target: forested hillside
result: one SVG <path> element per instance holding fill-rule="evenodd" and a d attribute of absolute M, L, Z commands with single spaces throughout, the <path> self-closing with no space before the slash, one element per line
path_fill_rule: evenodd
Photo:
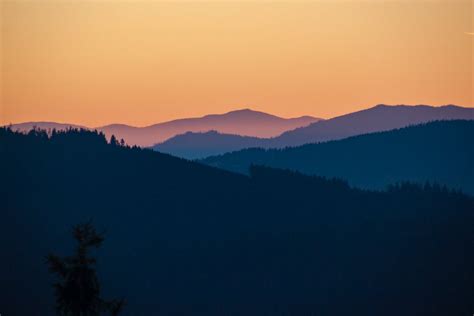
<path fill-rule="evenodd" d="M 420 186 L 403 183 L 378 192 L 352 188 L 344 181 L 261 167 L 252 167 L 247 177 L 143 149 L 121 146 L 116 142 L 108 143 L 102 134 L 81 130 L 55 132 L 49 136 L 44 132 L 33 131 L 25 135 L 0 128 L 0 194 L 2 218 L 0 222 L 2 258 L 0 262 L 0 313 L 7 315 L 53 315 L 54 305 L 50 278 L 44 258 L 49 252 L 66 253 L 72 248 L 69 239 L 71 226 L 91 219 L 100 230 L 105 230 L 107 238 L 98 257 L 102 284 L 106 297 L 123 297 L 127 300 L 124 315 L 227 315 L 470 315 L 474 307 L 474 248 L 473 244 L 474 200 L 470 197 L 433 184 Z"/>
<path fill-rule="evenodd" d="M 306 174 L 342 178 L 347 180 L 353 186 L 372 189 L 383 189 L 390 184 L 407 180 L 423 184 L 428 181 L 442 184 L 474 195 L 474 120 L 453 120 L 433 122 L 390 131 L 357 136 L 341 140 L 282 149 L 280 150 L 248 149 L 208 158 L 201 161 L 206 164 L 240 173 L 247 173 L 250 165 L 255 164 L 298 171 Z"/>

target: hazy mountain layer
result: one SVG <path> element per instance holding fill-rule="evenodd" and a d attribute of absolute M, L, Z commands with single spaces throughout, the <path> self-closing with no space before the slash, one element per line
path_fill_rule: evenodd
<path fill-rule="evenodd" d="M 308 116 L 287 119 L 261 112 L 248 109 L 244 109 L 221 114 L 208 115 L 197 118 L 189 118 L 181 119 L 160 123 L 145 127 L 136 127 L 123 124 L 113 124 L 95 128 L 90 128 L 104 132 L 107 137 L 114 135 L 119 139 L 124 139 L 127 144 L 147 147 L 164 141 L 176 135 L 188 132 L 205 132 L 213 130 L 226 133 L 258 137 L 270 137 L 279 135 L 283 132 L 308 125 L 321 119 Z M 63 130 L 70 126 L 75 127 L 83 127 L 72 124 L 66 124 L 50 122 L 31 122 L 27 123 L 16 124 L 11 127 L 15 130 L 27 131 L 30 130 L 35 126 L 42 129 L 52 129 Z"/>
<path fill-rule="evenodd" d="M 207 135 L 200 133 L 181 135 L 176 136 L 153 148 L 156 150 L 191 159 L 202 158 L 212 155 L 220 154 L 252 147 L 271 148 L 280 148 L 297 146 L 305 144 L 341 139 L 352 136 L 369 133 L 388 130 L 438 120 L 468 119 L 466 120 L 474 120 L 474 109 L 455 106 L 451 105 L 439 107 L 435 107 L 422 105 L 418 106 L 393 106 L 379 105 L 372 108 L 326 120 L 313 123 L 307 127 L 303 127 L 288 131 L 277 137 L 257 140 L 253 138 L 222 135 L 211 133 Z"/>

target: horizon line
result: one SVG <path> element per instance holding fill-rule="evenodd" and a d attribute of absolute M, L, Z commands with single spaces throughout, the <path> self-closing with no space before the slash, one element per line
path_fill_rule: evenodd
<path fill-rule="evenodd" d="M 438 108 L 452 106 L 463 108 L 474 108 L 474 106 L 463 106 L 451 103 L 439 105 L 419 104 L 393 104 L 377 103 L 375 105 L 339 115 L 328 118 L 306 114 L 294 117 L 285 117 L 276 115 L 271 113 L 253 109 L 251 108 L 240 108 L 222 113 L 213 113 L 205 114 L 200 116 L 184 117 L 168 120 L 141 126 L 122 123 L 110 123 L 91 127 L 85 124 L 51 120 L 29 120 L 31 121 L 10 122 L 5 124 L 1 124 L 0 127 L 4 127 L 24 124 L 41 123 L 51 123 L 55 124 L 72 125 L 89 129 L 98 129 L 116 125 L 121 125 L 133 128 L 146 128 L 161 124 L 170 123 L 183 120 L 200 119 L 212 116 L 223 116 L 235 112 L 248 111 L 265 114 L 287 120 L 308 117 L 321 120 L 328 120 L 353 113 L 371 109 L 380 106 L 395 107 L 399 106 L 414 107 L 424 106 Z"/>

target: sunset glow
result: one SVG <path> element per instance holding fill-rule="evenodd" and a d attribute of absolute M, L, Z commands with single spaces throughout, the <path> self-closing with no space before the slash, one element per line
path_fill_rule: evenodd
<path fill-rule="evenodd" d="M 455 0 L 437 1 L 373 1 L 212 1 L 168 2 L 144 1 L 2 1 L 1 92 L 0 124 L 34 121 L 55 121 L 97 126 L 118 122 L 141 126 L 177 118 L 225 112 L 240 108 L 250 108 L 286 117 L 305 115 L 328 118 L 378 104 L 455 104 L 473 107 L 473 37 L 465 34 L 474 31 L 472 1 Z"/>

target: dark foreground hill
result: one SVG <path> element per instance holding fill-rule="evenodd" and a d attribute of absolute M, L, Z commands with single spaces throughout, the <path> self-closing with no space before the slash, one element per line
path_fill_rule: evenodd
<path fill-rule="evenodd" d="M 126 315 L 470 315 L 474 307 L 474 270 L 473 221 L 474 202 L 470 197 L 432 185 L 421 187 L 403 183 L 380 193 L 350 188 L 345 182 L 260 167 L 253 167 L 249 177 L 211 168 L 147 150 L 126 148 L 106 143 L 104 136 L 84 131 L 55 132 L 50 139 L 43 133 L 18 134 L 2 129 L 0 133 L 0 187 L 1 215 L 0 306 L 2 315 L 51 315 L 54 306 L 51 282 L 43 256 L 50 252 L 65 254 L 72 252 L 69 229 L 74 225 L 92 218 L 97 228 L 106 230 L 106 240 L 98 256 L 104 296 L 127 298 Z"/>
<path fill-rule="evenodd" d="M 185 135 L 178 135 L 153 147 L 158 151 L 190 159 L 199 159 L 214 155 L 253 147 L 268 148 L 279 148 L 300 146 L 300 145 L 341 139 L 357 135 L 391 130 L 417 124 L 440 120 L 474 120 L 474 109 L 451 105 L 436 107 L 423 105 L 413 106 L 400 105 L 394 106 L 378 105 L 371 108 L 336 117 L 331 119 L 318 121 L 307 126 L 284 132 L 281 136 L 270 138 L 255 138 L 233 135 L 210 133 L 189 133 Z"/>
<path fill-rule="evenodd" d="M 209 158 L 202 160 L 205 164 L 246 174 L 250 165 L 255 164 L 294 170 L 307 174 L 343 178 L 348 180 L 350 184 L 361 187 L 375 189 L 384 189 L 388 184 L 406 180 L 421 183 L 432 181 L 440 183 L 474 194 L 474 121 L 453 120 L 434 122 L 391 131 L 357 136 L 342 140 L 277 150 L 249 149 Z"/>

